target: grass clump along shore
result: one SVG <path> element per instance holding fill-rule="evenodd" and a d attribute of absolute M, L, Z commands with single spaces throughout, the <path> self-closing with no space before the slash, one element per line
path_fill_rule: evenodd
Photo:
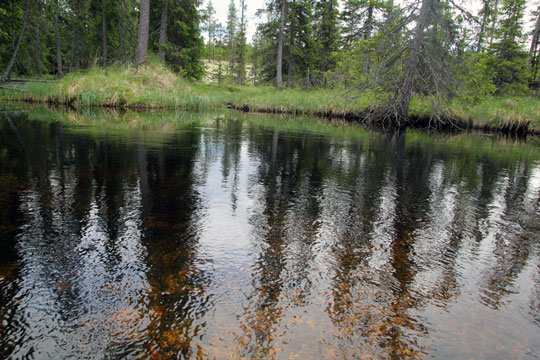
<path fill-rule="evenodd" d="M 103 68 L 96 67 L 83 72 L 69 74 L 57 81 L 39 82 L 30 81 L 18 89 L 0 89 L 0 99 L 4 101 L 19 101 L 67 105 L 77 109 L 89 107 L 107 107 L 139 109 L 189 109 L 198 110 L 230 107 L 244 111 L 308 115 L 347 119 L 355 121 L 363 121 L 372 110 L 377 98 L 369 92 L 352 94 L 343 89 L 299 88 L 279 89 L 269 86 L 243 86 L 210 84 L 185 80 L 155 58 L 151 58 L 146 64 L 137 68 L 131 65 L 120 65 Z M 427 119 L 433 115 L 446 116 L 456 127 L 464 127 L 500 130 L 526 129 L 529 133 L 540 133 L 540 102 L 537 98 L 527 97 L 488 97 L 475 104 L 467 104 L 455 99 L 449 106 L 444 114 L 433 114 L 430 100 L 417 96 L 412 99 L 408 115 L 413 119 Z"/>

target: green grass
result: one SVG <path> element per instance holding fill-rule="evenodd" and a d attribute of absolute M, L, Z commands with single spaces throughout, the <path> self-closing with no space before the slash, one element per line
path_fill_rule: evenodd
<path fill-rule="evenodd" d="M 455 117 L 467 121 L 471 121 L 478 126 L 489 126 L 495 128 L 501 128 L 508 125 L 517 124 L 529 123 L 529 129 L 540 131 L 540 100 L 529 97 L 516 97 L 502 96 L 500 97 L 490 97 L 475 105 L 469 106 L 465 106 L 457 102 L 452 105 L 451 110 Z"/>
<path fill-rule="evenodd" d="M 145 109 L 221 109 L 231 103 L 239 107 L 248 106 L 251 111 L 260 111 L 318 115 L 331 113 L 335 115 L 357 114 L 370 110 L 377 100 L 376 96 L 368 93 L 347 95 L 343 89 L 278 89 L 268 86 L 221 86 L 187 81 L 174 73 L 154 57 L 150 57 L 147 64 L 136 69 L 132 65 L 112 66 L 105 68 L 94 68 L 78 73 L 70 73 L 57 82 L 29 82 L 26 91 L 0 90 L 0 100 L 9 101 L 25 101 L 41 103 L 69 104 L 73 107 L 80 109 L 97 106 Z M 498 129 L 515 124 L 528 124 L 531 130 L 540 131 L 540 100 L 526 97 L 491 97 L 476 105 L 466 105 L 457 101 L 451 104 L 448 112 L 452 118 L 458 121 L 472 122 L 476 127 L 489 127 Z M 419 96 L 412 100 L 409 115 L 422 117 L 429 116 L 432 110 L 430 101 Z"/>

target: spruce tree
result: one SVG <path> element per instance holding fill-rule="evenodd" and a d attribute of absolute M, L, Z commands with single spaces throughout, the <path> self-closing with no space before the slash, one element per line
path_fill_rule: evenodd
<path fill-rule="evenodd" d="M 167 30 L 167 59 L 169 64 L 187 78 L 200 79 L 203 75 L 204 71 L 204 67 L 201 60 L 204 54 L 204 43 L 201 36 L 199 24 L 200 24 L 200 14 L 197 8 L 198 4 L 198 0 L 173 0 L 171 4 Z"/>
<path fill-rule="evenodd" d="M 503 0 L 501 10 L 501 16 L 500 25 L 496 33 L 497 38 L 490 48 L 490 52 L 493 56 L 490 65 L 495 71 L 494 85 L 497 87 L 497 93 L 525 93 L 527 81 L 527 54 L 522 48 L 519 42 L 522 36 L 522 23 L 525 7 L 525 0 Z"/>
<path fill-rule="evenodd" d="M 316 26 L 315 38 L 317 50 L 319 57 L 316 66 L 317 73 L 316 76 L 319 81 L 319 85 L 326 86 L 327 80 L 325 74 L 326 72 L 334 69 L 337 63 L 337 59 L 336 54 L 338 49 L 340 37 L 339 34 L 338 7 L 337 0 L 320 0 L 315 7 L 315 18 L 320 20 Z"/>

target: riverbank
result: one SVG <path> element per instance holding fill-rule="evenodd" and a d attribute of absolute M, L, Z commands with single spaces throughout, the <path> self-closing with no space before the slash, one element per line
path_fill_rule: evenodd
<path fill-rule="evenodd" d="M 110 107 L 128 109 L 190 109 L 197 110 L 229 107 L 243 111 L 318 116 L 332 118 L 342 118 L 353 121 L 376 123 L 377 119 L 370 116 L 375 99 L 373 95 L 348 93 L 341 89 L 278 89 L 266 86 L 224 86 L 189 82 L 176 75 L 161 63 L 154 61 L 136 70 L 131 66 L 112 66 L 104 69 L 100 68 L 91 69 L 83 73 L 71 74 L 56 82 L 30 82 L 13 90 L 0 89 L 0 100 L 40 103 L 63 104 L 78 109 L 88 107 Z M 446 120 L 444 126 L 462 128 L 515 133 L 533 133 L 540 134 L 540 100 L 527 97 L 490 97 L 475 105 L 468 105 L 456 101 L 442 114 L 435 114 Z M 411 102 L 410 111 L 411 127 L 426 127 L 434 125 L 430 120 L 433 114 L 429 100 L 418 97 Z"/>

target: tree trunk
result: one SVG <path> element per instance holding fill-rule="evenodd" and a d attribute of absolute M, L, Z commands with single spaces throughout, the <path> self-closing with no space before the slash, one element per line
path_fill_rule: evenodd
<path fill-rule="evenodd" d="M 498 11 L 498 6 L 499 0 L 495 0 L 492 17 L 490 29 L 490 36 L 489 45 L 491 46 L 493 42 L 494 38 L 494 33 L 497 25 Z"/>
<path fill-rule="evenodd" d="M 484 4 L 483 11 L 484 11 L 481 23 L 481 26 L 479 31 L 478 40 L 476 52 L 479 53 L 482 49 L 483 39 L 485 34 L 484 34 L 488 20 L 489 13 L 490 9 L 489 10 L 490 4 L 490 0 L 484 0 Z"/>
<path fill-rule="evenodd" d="M 80 64 L 80 44 L 81 38 L 80 34 L 81 30 L 81 19 L 81 5 L 80 0 L 79 0 L 77 1 L 76 2 L 76 9 L 77 13 L 76 18 L 77 23 L 76 24 L 76 28 L 74 38 L 74 45 L 72 57 L 72 61 L 76 72 L 80 71 L 79 70 Z"/>
<path fill-rule="evenodd" d="M 367 10 L 367 18 L 365 22 L 364 35 L 364 40 L 369 40 L 371 37 L 373 26 L 374 5 L 371 1 Z M 363 75 L 367 75 L 369 71 L 369 51 L 364 51 L 364 56 L 365 56 L 364 60 L 363 69 Z"/>
<path fill-rule="evenodd" d="M 293 60 L 294 38 L 294 26 L 293 15 L 290 15 L 290 22 L 291 20 L 289 32 L 290 34 L 289 42 L 288 57 L 288 63 L 287 84 L 287 88 L 291 88 L 292 86 L 292 80 L 294 64 L 293 65 Z"/>
<path fill-rule="evenodd" d="M 374 4 L 370 2 L 370 3 L 367 10 L 367 17 L 365 22 L 364 33 L 364 40 L 367 40 L 371 38 L 371 34 L 373 29 L 373 22 L 374 8 Z"/>
<path fill-rule="evenodd" d="M 539 40 L 540 30 L 540 10 L 539 8 L 539 13 L 536 20 L 535 26 L 533 31 L 530 49 L 529 53 L 528 66 L 528 71 L 530 71 L 532 66 L 533 62 L 538 55 L 537 54 L 537 49 Z"/>
<path fill-rule="evenodd" d="M 0 79 L 0 84 L 4 83 L 9 78 L 11 70 L 15 60 L 23 38 L 25 31 L 27 23 L 29 8 L 30 4 L 30 0 L 27 0 L 25 6 L 25 10 L 22 28 L 16 43 L 14 51 L 11 57 L 6 69 L 4 73 Z"/>
<path fill-rule="evenodd" d="M 162 61 L 165 61 L 165 50 L 164 45 L 166 44 L 167 40 L 167 35 L 166 30 L 167 32 L 168 10 L 168 0 L 163 0 L 161 16 L 160 24 L 159 47 L 158 53 L 159 57 Z"/>
<path fill-rule="evenodd" d="M 103 67 L 107 66 L 108 51 L 107 38 L 107 32 L 106 11 L 106 1 L 108 0 L 102 0 L 102 46 L 103 54 L 102 52 L 103 58 Z"/>
<path fill-rule="evenodd" d="M 244 59 L 246 36 L 245 12 L 246 8 L 245 4 L 245 0 L 240 0 L 241 11 L 240 30 L 239 43 L 237 44 L 238 48 L 238 68 L 237 81 L 239 85 L 243 85 L 244 81 L 245 73 L 245 59 Z"/>
<path fill-rule="evenodd" d="M 140 14 L 138 30 L 138 38 L 137 49 L 135 59 L 135 66 L 138 66 L 142 64 L 146 61 L 148 43 L 149 23 L 149 11 L 150 13 L 149 4 L 149 0 L 140 0 Z"/>
<path fill-rule="evenodd" d="M 408 112 L 413 90 L 415 80 L 417 72 L 417 68 L 419 64 L 421 47 L 424 41 L 424 31 L 428 21 L 429 14 L 432 9 L 432 0 L 422 0 L 422 4 L 416 26 L 415 31 L 415 35 L 411 46 L 409 58 L 403 83 L 399 91 L 398 96 L 399 106 L 397 114 L 399 118 L 404 119 L 408 118 Z"/>
<path fill-rule="evenodd" d="M 60 39 L 59 24 L 59 2 L 60 1 L 56 0 L 56 4 L 55 21 L 54 25 L 55 29 L 56 47 L 56 51 L 57 73 L 57 77 L 60 78 L 63 76 L 62 66 L 61 51 Z"/>
<path fill-rule="evenodd" d="M 120 3 L 121 12 L 120 21 L 119 27 L 122 34 L 125 34 L 125 20 L 123 19 L 127 18 L 125 11 L 125 7 L 124 0 L 121 0 Z M 124 36 L 120 36 L 119 39 L 119 44 L 120 58 L 123 63 L 125 59 L 125 52 L 126 54 Z"/>
<path fill-rule="evenodd" d="M 283 41 L 285 18 L 285 4 L 286 0 L 281 0 L 281 6 L 280 23 L 278 37 L 278 43 L 277 62 L 276 67 L 277 75 L 276 73 L 277 81 L 277 88 L 281 88 L 283 84 L 282 83 L 282 70 L 283 48 Z"/>

